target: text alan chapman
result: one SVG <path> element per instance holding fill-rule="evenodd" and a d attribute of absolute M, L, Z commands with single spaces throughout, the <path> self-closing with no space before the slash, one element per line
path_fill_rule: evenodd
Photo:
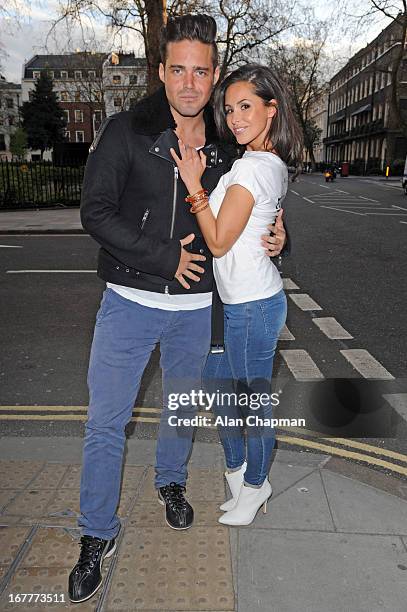
<path fill-rule="evenodd" d="M 167 419 L 170 426 L 178 427 L 182 426 L 186 427 L 190 426 L 195 427 L 211 427 L 215 426 L 232 427 L 241 427 L 245 426 L 252 427 L 306 427 L 305 419 L 271 418 L 263 418 L 258 415 L 253 414 L 243 418 L 233 418 L 225 416 L 218 416 L 213 420 L 207 416 L 196 415 L 190 418 L 178 417 L 174 414 Z"/>

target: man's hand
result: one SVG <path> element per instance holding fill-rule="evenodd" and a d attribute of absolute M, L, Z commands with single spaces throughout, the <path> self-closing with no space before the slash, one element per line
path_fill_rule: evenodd
<path fill-rule="evenodd" d="M 277 214 L 276 220 L 274 225 L 268 225 L 267 227 L 274 235 L 262 235 L 262 246 L 266 249 L 266 253 L 269 257 L 273 257 L 278 256 L 281 252 L 285 244 L 286 240 L 286 234 L 282 218 L 283 214 L 283 208 Z"/>
<path fill-rule="evenodd" d="M 181 245 L 181 255 L 178 267 L 175 276 L 181 285 L 186 289 L 190 289 L 190 286 L 183 276 L 198 282 L 200 281 L 200 277 L 193 272 L 204 273 L 205 270 L 193 261 L 205 261 L 206 257 L 202 255 L 191 253 L 183 248 L 186 245 L 190 244 L 195 238 L 194 234 L 190 234 L 180 241 Z"/>

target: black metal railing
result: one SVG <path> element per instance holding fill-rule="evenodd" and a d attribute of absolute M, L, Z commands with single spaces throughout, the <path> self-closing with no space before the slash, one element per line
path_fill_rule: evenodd
<path fill-rule="evenodd" d="M 19 162 L 7 161 L 0 161 L 0 209 L 9 209 L 53 206 L 57 205 L 72 206 L 79 206 L 84 170 L 84 166 L 74 167 L 56 166 L 49 162 L 40 161 L 36 162 Z"/>

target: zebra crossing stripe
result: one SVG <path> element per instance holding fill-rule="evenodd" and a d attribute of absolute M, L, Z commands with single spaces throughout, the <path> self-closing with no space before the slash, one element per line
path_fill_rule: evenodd
<path fill-rule="evenodd" d="M 346 331 L 335 318 L 331 317 L 323 317 L 319 318 L 313 318 L 312 320 L 327 337 L 331 339 L 351 339 L 354 337 Z"/>
<path fill-rule="evenodd" d="M 394 378 L 366 349 L 347 349 L 345 350 L 340 350 L 341 353 L 362 376 L 367 379 L 393 380 Z"/>
<path fill-rule="evenodd" d="M 279 339 L 281 341 L 294 341 L 295 339 L 294 335 L 293 335 L 287 327 L 285 324 L 280 334 Z"/>
<path fill-rule="evenodd" d="M 407 393 L 400 393 L 398 394 L 384 394 L 383 396 L 386 400 L 398 413 L 407 423 Z"/>
<path fill-rule="evenodd" d="M 286 290 L 296 290 L 300 288 L 290 278 L 283 278 L 283 288 Z"/>
<path fill-rule="evenodd" d="M 306 311 L 323 310 L 308 294 L 288 294 L 291 299 L 301 310 Z"/>
<path fill-rule="evenodd" d="M 324 379 L 324 376 L 306 350 L 300 349 L 280 350 L 279 352 L 290 370 L 296 379 L 303 381 L 309 380 Z"/>

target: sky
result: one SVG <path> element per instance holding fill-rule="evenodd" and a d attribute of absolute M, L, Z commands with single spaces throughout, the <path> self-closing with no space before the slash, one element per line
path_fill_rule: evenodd
<path fill-rule="evenodd" d="M 88 49 L 110 52 L 121 47 L 127 51 L 135 51 L 136 55 L 142 55 L 142 46 L 136 34 L 129 34 L 123 40 L 115 39 L 107 33 L 104 24 L 96 19 L 92 20 L 92 28 L 86 27 L 83 35 L 77 28 L 69 42 L 65 28 L 59 26 L 57 36 L 47 36 L 54 18 L 58 15 L 58 0 L 35 0 L 26 4 L 20 9 L 18 24 L 13 17 L 0 17 L 0 58 L 1 72 L 8 81 L 20 83 L 24 63 L 36 54 L 53 53 L 61 53 L 65 51 L 85 50 L 84 39 Z M 335 56 L 339 55 L 343 63 L 348 58 L 374 38 L 386 25 L 386 21 L 380 20 L 357 35 L 341 37 L 340 44 L 333 35 L 332 43 L 328 42 L 331 54 Z M 324 18 L 331 14 L 332 8 L 332 3 L 325 0 L 309 0 L 313 5 L 319 18 Z M 13 0 L 18 3 L 25 0 Z"/>

